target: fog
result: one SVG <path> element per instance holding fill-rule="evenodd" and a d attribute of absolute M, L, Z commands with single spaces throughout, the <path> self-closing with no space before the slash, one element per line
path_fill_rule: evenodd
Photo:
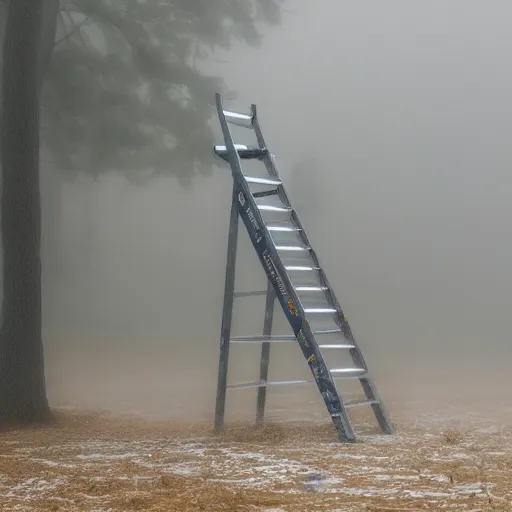
<path fill-rule="evenodd" d="M 218 52 L 203 66 L 207 72 L 221 76 L 238 97 L 225 103 L 230 109 L 243 111 L 256 102 L 265 137 L 278 162 L 285 183 L 376 379 L 384 401 L 399 402 L 401 397 L 434 402 L 441 386 L 452 400 L 463 396 L 465 386 L 490 390 L 497 378 L 506 379 L 506 362 L 512 353 L 509 338 L 512 241 L 509 235 L 512 156 L 510 150 L 512 72 L 508 64 L 512 38 L 509 23 L 512 7 L 505 1 L 358 2 L 296 0 L 288 3 L 280 27 L 264 28 L 263 44 L 256 49 L 240 44 L 228 52 Z M 174 177 L 160 177 L 141 187 L 131 184 L 117 172 L 93 180 L 85 175 L 63 185 L 61 192 L 58 280 L 45 279 L 44 332 L 49 395 L 53 405 L 98 408 L 167 415 L 185 411 L 210 419 L 213 413 L 231 191 L 231 171 L 220 161 L 214 175 L 196 178 L 191 189 L 183 189 Z M 260 368 L 256 349 L 244 358 L 241 347 L 232 352 L 231 364 L 242 375 Z M 240 253 L 238 273 L 264 277 L 248 248 Z M 236 319 L 237 334 L 246 334 L 248 322 L 263 322 L 263 306 L 249 308 L 253 319 Z M 310 157 L 314 165 L 307 176 L 292 181 L 292 169 Z M 308 370 L 297 345 L 286 348 L 296 356 L 298 374 Z M 50 237 L 45 217 L 43 239 Z M 212 119 L 221 143 L 219 123 Z M 46 277 L 50 263 L 45 257 Z"/>

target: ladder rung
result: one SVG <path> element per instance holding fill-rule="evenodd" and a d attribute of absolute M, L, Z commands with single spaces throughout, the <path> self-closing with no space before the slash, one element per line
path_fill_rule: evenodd
<path fill-rule="evenodd" d="M 285 269 L 288 271 L 319 271 L 320 269 L 319 267 L 303 266 L 285 266 Z"/>
<path fill-rule="evenodd" d="M 365 369 L 357 368 L 340 368 L 336 369 L 329 369 L 330 373 L 335 375 L 340 378 L 340 377 L 344 376 L 351 377 L 360 377 L 360 376 L 365 374 L 366 370 Z"/>
<path fill-rule="evenodd" d="M 277 245 L 275 250 L 282 251 L 291 251 L 298 252 L 309 251 L 311 247 L 303 246 L 282 245 Z"/>
<path fill-rule="evenodd" d="M 246 176 L 245 179 L 248 183 L 250 183 L 266 185 L 278 186 L 282 184 L 281 180 L 274 178 L 270 178 L 250 177 Z"/>
<path fill-rule="evenodd" d="M 257 147 L 248 146 L 240 144 L 234 144 L 235 149 L 236 149 L 238 154 L 241 159 L 247 159 L 262 158 L 267 152 L 268 150 Z M 222 145 L 216 145 L 214 148 L 214 152 L 219 156 L 223 158 L 227 157 L 227 150 L 226 146 Z"/>
<path fill-rule="evenodd" d="M 366 373 L 362 374 L 354 375 L 332 375 L 333 380 L 337 381 L 338 380 L 351 380 L 360 379 L 366 376 Z"/>
<path fill-rule="evenodd" d="M 227 389 L 241 389 L 267 387 L 284 385 L 307 384 L 313 381 L 303 380 L 292 380 L 288 381 L 272 381 L 274 382 L 263 381 L 249 382 L 230 385 L 227 386 Z"/>
<path fill-rule="evenodd" d="M 295 341 L 296 337 L 293 335 L 250 335 L 246 336 L 235 336 L 230 338 L 230 342 L 234 342 L 243 343 L 267 341 Z"/>
<path fill-rule="evenodd" d="M 295 342 L 296 338 L 295 335 L 289 335 L 283 334 L 281 335 L 257 335 L 235 336 L 230 338 L 230 342 L 239 343 L 258 343 L 263 341 L 278 342 Z M 346 348 L 344 349 L 354 348 L 354 346 L 349 344 L 326 344 L 324 345 L 320 345 L 320 348 Z M 341 329 L 334 329 L 332 330 L 326 330 L 314 331 L 313 335 L 317 336 L 340 333 Z"/>
<path fill-rule="evenodd" d="M 305 313 L 314 314 L 334 313 L 338 311 L 334 308 L 305 308 L 304 311 Z"/>
<path fill-rule="evenodd" d="M 344 408 L 346 409 L 359 406 L 364 406 L 377 404 L 379 402 L 376 400 L 364 400 L 360 401 L 350 401 L 343 404 Z"/>
<path fill-rule="evenodd" d="M 267 205 L 257 204 L 258 209 L 262 211 L 286 212 L 289 212 L 293 210 L 293 208 L 284 206 L 277 206 Z"/>
<path fill-rule="evenodd" d="M 284 232 L 296 232 L 301 231 L 300 229 L 294 226 L 286 226 L 275 224 L 269 224 L 271 223 L 267 224 L 267 228 L 269 231 Z"/>
<path fill-rule="evenodd" d="M 351 349 L 355 348 L 355 346 L 351 344 L 321 344 L 320 343 L 319 348 L 324 349 Z"/>
<path fill-rule="evenodd" d="M 295 289 L 297 291 L 324 291 L 328 290 L 328 288 L 324 286 L 296 286 Z"/>
<path fill-rule="evenodd" d="M 250 115 L 224 110 L 223 112 L 226 119 L 229 122 L 236 125 L 248 128 L 252 128 L 253 119 L 252 115 Z"/>
<path fill-rule="evenodd" d="M 238 292 L 234 292 L 234 297 L 238 298 L 242 297 L 257 296 L 266 295 L 268 291 L 264 290 L 260 290 L 258 291 Z"/>
<path fill-rule="evenodd" d="M 337 369 L 330 369 L 330 372 L 333 373 L 354 373 L 358 372 L 363 373 L 367 370 L 359 368 L 358 368 L 341 368 Z"/>

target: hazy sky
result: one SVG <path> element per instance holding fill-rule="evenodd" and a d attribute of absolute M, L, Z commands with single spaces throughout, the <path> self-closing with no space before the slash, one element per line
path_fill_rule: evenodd
<path fill-rule="evenodd" d="M 504 1 L 403 1 L 371 2 L 328 0 L 286 2 L 290 11 L 279 28 L 267 29 L 263 45 L 255 50 L 239 44 L 232 52 L 216 56 L 206 67 L 221 75 L 240 97 L 228 107 L 244 111 L 252 101 L 258 104 L 262 128 L 287 180 L 291 166 L 312 152 L 317 165 L 310 178 L 319 182 L 320 192 L 306 227 L 369 360 L 377 365 L 382 354 L 395 356 L 402 350 L 402 361 L 419 361 L 425 356 L 447 355 L 449 364 L 456 364 L 458 355 L 492 364 L 510 353 L 509 321 L 512 289 L 511 190 L 512 76 L 510 62 L 512 5 Z M 94 246 L 91 267 L 72 279 L 84 281 L 93 289 L 89 306 L 82 311 L 83 297 L 77 283 L 66 302 L 70 318 L 84 317 L 81 329 L 91 329 L 89 336 L 169 341 L 173 346 L 199 343 L 217 350 L 221 314 L 231 181 L 228 169 L 198 181 L 192 193 L 183 191 L 174 180 L 162 179 L 142 189 L 130 186 L 118 178 L 104 178 L 93 192 Z M 69 247 L 80 239 L 82 184 L 67 188 L 65 229 Z"/>
<path fill-rule="evenodd" d="M 474 346 L 480 342 L 508 347 L 507 311 L 510 301 L 512 243 L 508 237 L 511 208 L 509 200 L 511 152 L 510 147 L 512 103 L 510 97 L 512 74 L 507 63 L 512 40 L 507 20 L 512 10 L 507 2 L 384 2 L 293 2 L 294 15 L 288 16 L 282 30 L 269 32 L 260 50 L 239 49 L 227 72 L 230 84 L 240 91 L 240 100 L 258 102 L 263 125 L 275 152 L 291 163 L 309 146 L 317 154 L 318 166 L 331 206 L 322 205 L 326 231 L 312 237 L 327 249 L 320 253 L 334 273 L 343 302 L 356 318 L 355 332 L 364 331 L 365 339 L 378 337 L 376 328 L 366 324 L 379 322 L 385 342 L 412 343 L 440 338 L 441 343 Z"/>

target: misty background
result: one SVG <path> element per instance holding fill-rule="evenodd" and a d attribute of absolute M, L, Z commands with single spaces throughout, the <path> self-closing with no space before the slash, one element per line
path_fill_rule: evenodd
<path fill-rule="evenodd" d="M 400 388 L 411 397 L 430 398 L 432 376 L 458 386 L 452 398 L 467 385 L 489 387 L 508 373 L 507 363 L 512 351 L 509 333 L 512 247 L 510 190 L 511 186 L 512 72 L 508 63 L 512 38 L 509 23 L 512 7 L 505 1 L 362 2 L 297 0 L 287 3 L 280 27 L 261 27 L 265 38 L 258 49 L 239 42 L 231 51 L 219 51 L 203 64 L 204 72 L 221 76 L 238 97 L 224 105 L 242 112 L 256 102 L 265 137 L 278 162 L 284 181 L 378 383 L 385 403 L 396 399 L 391 390 Z M 116 172 L 93 179 L 83 174 L 65 182 L 55 198 L 44 185 L 52 173 L 43 168 L 43 232 L 45 285 L 44 330 L 49 397 L 53 404 L 127 409 L 172 414 L 191 399 L 197 413 L 213 414 L 231 190 L 231 171 L 219 160 L 214 174 L 195 178 L 191 188 L 183 188 L 174 177 L 160 176 L 143 185 L 135 185 Z M 49 201 L 59 201 L 58 240 L 52 240 L 46 211 Z M 239 365 L 257 372 L 259 365 L 257 349 Z M 292 170 L 310 157 L 311 171 L 293 179 Z M 308 369 L 297 346 L 286 347 L 296 354 L 300 372 Z M 263 323 L 263 306 L 251 310 Z M 230 359 L 233 366 L 243 349 L 238 347 Z M 216 118 L 211 119 L 221 144 L 222 139 Z M 237 334 L 248 334 L 242 318 Z M 411 375 L 421 376 L 421 382 L 411 383 Z"/>

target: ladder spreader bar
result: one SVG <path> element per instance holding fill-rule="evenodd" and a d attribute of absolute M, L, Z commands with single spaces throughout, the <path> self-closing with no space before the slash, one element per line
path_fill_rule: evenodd
<path fill-rule="evenodd" d="M 371 405 L 378 404 L 378 400 L 363 400 L 361 401 L 352 401 L 346 402 L 343 404 L 346 409 L 355 407 L 360 406 L 366 406 Z"/>
<path fill-rule="evenodd" d="M 282 337 L 278 336 L 268 336 L 234 337 L 230 338 L 230 343 L 245 344 L 251 344 L 265 342 L 269 342 L 273 344 L 278 343 L 292 343 L 296 341 L 295 336 L 287 337 L 284 334 Z M 319 344 L 319 349 L 326 349 L 349 350 L 354 348 L 354 345 L 350 344 Z"/>
<path fill-rule="evenodd" d="M 267 387 L 275 386 L 286 385 L 307 384 L 313 382 L 308 380 L 290 380 L 288 381 L 263 381 L 249 382 L 230 385 L 227 386 L 227 389 L 241 389 Z"/>
<path fill-rule="evenodd" d="M 230 342 L 251 342 L 272 341 L 279 341 L 277 340 L 286 341 L 293 341 L 296 339 L 295 335 L 249 335 L 245 336 L 234 336 L 230 338 Z"/>
<path fill-rule="evenodd" d="M 291 334 L 289 335 L 284 334 L 280 335 L 271 335 L 267 336 L 263 335 L 254 335 L 234 336 L 230 338 L 230 342 L 241 343 L 246 343 L 266 341 L 295 341 L 296 339 L 295 335 Z M 341 329 L 334 329 L 330 330 L 324 330 L 314 331 L 313 333 L 315 336 L 319 335 L 323 335 L 336 334 L 341 333 Z M 328 348 L 353 348 L 353 346 L 349 344 L 327 344 L 321 346 Z"/>
<path fill-rule="evenodd" d="M 266 295 L 267 292 L 264 290 L 258 290 L 258 291 L 238 292 L 234 292 L 234 297 L 238 298 L 242 297 L 257 296 Z"/>

